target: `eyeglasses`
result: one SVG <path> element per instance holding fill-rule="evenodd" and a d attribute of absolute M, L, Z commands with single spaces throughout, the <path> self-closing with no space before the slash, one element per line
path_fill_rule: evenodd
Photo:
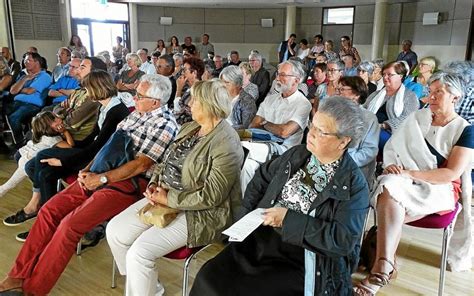
<path fill-rule="evenodd" d="M 138 100 L 149 99 L 153 99 L 145 95 L 139 94 L 141 93 L 136 92 L 136 93 L 134 97 Z"/>
<path fill-rule="evenodd" d="M 312 130 L 314 130 L 319 137 L 323 137 L 334 136 L 338 138 L 339 138 L 339 134 L 338 133 L 334 133 L 324 132 L 319 128 L 312 123 L 309 124 L 309 129 Z"/>
<path fill-rule="evenodd" d="M 259 60 L 254 59 L 250 59 L 249 62 L 255 62 Z"/>
<path fill-rule="evenodd" d="M 280 72 L 278 72 L 277 71 L 276 76 L 285 78 L 288 77 L 298 77 L 297 75 L 293 75 Z"/>
<path fill-rule="evenodd" d="M 340 93 L 340 92 L 345 91 L 352 91 L 352 88 L 350 87 L 345 86 L 347 87 L 340 87 L 336 88 L 336 91 Z"/>
<path fill-rule="evenodd" d="M 341 71 L 341 69 L 327 69 L 327 72 L 336 72 Z"/>
<path fill-rule="evenodd" d="M 382 76 L 384 78 L 392 78 L 392 77 L 400 75 L 401 74 L 391 73 L 383 73 Z"/>
<path fill-rule="evenodd" d="M 361 73 L 365 73 L 368 71 L 361 69 L 357 69 L 357 72 Z"/>

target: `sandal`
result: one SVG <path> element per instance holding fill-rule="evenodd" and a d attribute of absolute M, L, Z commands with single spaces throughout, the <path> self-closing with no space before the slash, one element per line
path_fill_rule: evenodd
<path fill-rule="evenodd" d="M 381 257 L 377 260 L 382 260 L 387 262 L 391 265 L 393 269 L 390 273 L 378 272 L 372 273 L 372 272 L 355 287 L 353 289 L 353 295 L 367 296 L 371 295 L 375 295 L 379 289 L 389 284 L 390 280 L 397 278 L 397 270 L 395 264 L 391 261 L 384 257 Z M 375 289 L 371 286 L 373 286 L 379 287 Z"/>

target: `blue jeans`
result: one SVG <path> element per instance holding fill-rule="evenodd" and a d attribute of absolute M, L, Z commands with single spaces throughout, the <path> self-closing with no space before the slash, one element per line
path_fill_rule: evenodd
<path fill-rule="evenodd" d="M 22 124 L 29 120 L 38 113 L 41 109 L 40 107 L 35 105 L 18 101 L 13 102 L 12 111 L 8 116 L 8 117 L 15 141 L 17 145 L 21 145 L 23 143 L 24 139 L 22 131 Z"/>

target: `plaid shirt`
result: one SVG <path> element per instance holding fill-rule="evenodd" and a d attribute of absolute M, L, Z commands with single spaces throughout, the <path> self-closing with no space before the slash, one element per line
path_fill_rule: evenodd
<path fill-rule="evenodd" d="M 169 110 L 166 105 L 147 113 L 141 114 L 137 111 L 135 111 L 118 124 L 117 129 L 128 131 L 133 141 L 136 153 L 144 154 L 156 163 L 161 160 L 163 153 L 174 139 L 179 129 L 178 125 L 173 114 Z M 146 171 L 146 177 L 151 178 L 155 165 Z"/>
<path fill-rule="evenodd" d="M 456 112 L 463 118 L 471 124 L 471 125 L 474 124 L 474 87 L 469 87 L 466 89 L 466 93 L 460 104 L 459 103 L 456 107 Z"/>

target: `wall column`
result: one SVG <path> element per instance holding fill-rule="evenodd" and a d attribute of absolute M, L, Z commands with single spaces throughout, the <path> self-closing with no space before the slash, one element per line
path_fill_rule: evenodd
<path fill-rule="evenodd" d="M 130 47 L 131 47 L 130 51 L 135 53 L 138 49 L 138 23 L 137 8 L 137 4 L 133 3 L 129 3 L 129 14 L 130 34 Z"/>
<path fill-rule="evenodd" d="M 7 9 L 5 1 L 0 1 L 0 46 L 3 47 L 10 47 L 11 45 L 10 43 L 8 30 L 9 26 L 7 20 Z"/>
<path fill-rule="evenodd" d="M 286 40 L 289 36 L 290 34 L 295 33 L 296 25 L 296 6 L 287 6 L 286 9 L 286 16 L 285 29 L 285 33 L 284 40 Z"/>
<path fill-rule="evenodd" d="M 376 0 L 375 6 L 374 19 L 372 38 L 371 59 L 381 58 L 383 57 L 384 37 L 386 16 L 387 14 L 388 0 Z"/>

